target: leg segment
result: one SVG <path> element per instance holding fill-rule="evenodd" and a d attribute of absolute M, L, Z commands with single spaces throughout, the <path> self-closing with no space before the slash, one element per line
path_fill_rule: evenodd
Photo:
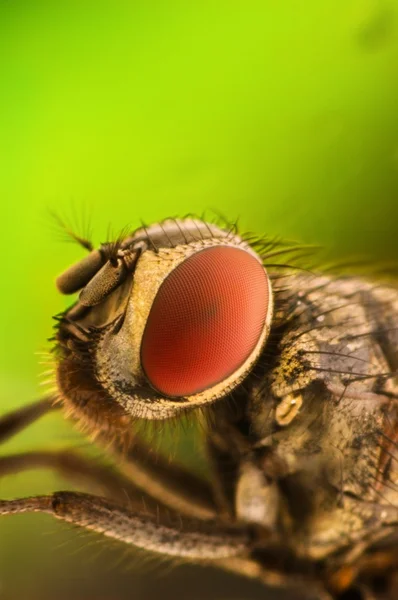
<path fill-rule="evenodd" d="M 116 449 L 116 453 L 118 457 L 118 465 L 121 472 L 132 481 L 140 489 L 172 509 L 185 515 L 195 518 L 206 520 L 216 518 L 216 509 L 211 488 L 209 484 L 182 467 L 169 462 L 149 448 L 144 443 L 136 442 L 132 448 L 126 454 Z"/>
<path fill-rule="evenodd" d="M 118 469 L 124 474 L 119 477 L 123 482 L 124 489 L 134 487 L 137 496 L 137 489 L 141 491 L 140 495 L 149 496 L 166 506 L 189 517 L 207 520 L 216 517 L 216 508 L 211 487 L 203 480 L 183 468 L 168 462 L 149 448 L 144 442 L 135 440 L 127 451 L 113 442 L 112 447 L 117 458 Z M 108 476 L 98 472 L 98 464 L 90 477 L 91 463 L 86 467 L 82 466 L 83 458 L 67 452 L 55 453 L 51 459 L 49 453 L 32 453 L 29 459 L 26 454 L 17 459 L 14 457 L 6 462 L 4 458 L 0 464 L 0 475 L 15 466 L 18 460 L 18 469 L 48 467 L 65 473 L 68 477 L 83 478 L 83 473 L 79 473 L 83 467 L 85 479 L 91 479 L 91 483 L 102 482 L 101 493 L 108 488 L 104 481 Z M 0 443 L 4 442 L 52 410 L 59 408 L 59 404 L 54 404 L 55 397 L 47 397 L 37 402 L 16 410 L 0 418 Z M 109 441 L 103 439 L 104 445 L 109 445 Z M 116 498 L 120 498 L 120 486 Z M 79 465 L 75 464 L 78 459 Z"/>
<path fill-rule="evenodd" d="M 63 520 L 90 530 L 102 533 L 108 537 L 122 541 L 140 548 L 169 556 L 199 560 L 214 560 L 245 555 L 249 548 L 249 537 L 245 531 L 222 528 L 216 524 L 211 528 L 204 528 L 202 523 L 198 526 L 186 528 L 181 526 L 159 524 L 156 517 L 135 513 L 115 503 L 99 497 L 75 492 L 57 492 L 48 496 L 41 496 L 0 502 L 0 515 L 30 512 L 44 512 Z"/>
<path fill-rule="evenodd" d="M 55 452 L 47 451 L 36 451 L 0 457 L 0 477 L 18 473 L 30 469 L 48 468 L 53 470 L 63 477 L 77 484 L 83 485 L 88 489 L 107 496 L 120 503 L 129 505 L 142 510 L 143 502 L 150 503 L 150 498 L 144 494 L 130 481 L 107 466 L 69 450 Z"/>
<path fill-rule="evenodd" d="M 34 403 L 11 412 L 0 418 L 0 444 L 4 442 L 40 418 L 44 415 L 57 407 L 54 403 L 56 397 L 48 396 Z"/>

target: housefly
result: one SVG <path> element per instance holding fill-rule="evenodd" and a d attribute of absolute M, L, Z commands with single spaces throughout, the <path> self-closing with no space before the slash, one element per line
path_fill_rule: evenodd
<path fill-rule="evenodd" d="M 80 294 L 72 306 L 58 316 L 54 340 L 56 391 L 48 397 L 0 418 L 0 441 L 4 441 L 55 407 L 59 407 L 115 458 L 118 469 L 113 471 L 72 450 L 56 456 L 52 452 L 2 458 L 2 472 L 23 470 L 27 464 L 61 469 L 68 477 L 84 479 L 87 492 L 59 491 L 49 495 L 0 501 L 0 515 L 25 512 L 41 512 L 148 551 L 192 562 L 211 564 L 290 590 L 293 598 L 396 598 L 398 584 L 398 287 L 353 275 L 338 276 L 299 268 L 296 258 L 304 251 L 299 246 L 239 233 L 235 227 L 224 227 L 195 218 L 169 219 L 140 229 L 95 249 L 84 243 L 90 252 L 56 279 L 61 294 Z M 198 422 L 204 434 L 209 476 L 206 480 L 157 454 L 137 431 L 137 423 L 178 420 L 186 415 Z M 146 510 L 142 509 L 142 497 L 147 499 Z"/>

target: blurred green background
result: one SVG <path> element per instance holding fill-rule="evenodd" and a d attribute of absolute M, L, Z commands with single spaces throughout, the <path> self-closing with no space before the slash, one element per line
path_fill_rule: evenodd
<path fill-rule="evenodd" d="M 137 227 L 141 218 L 149 223 L 171 215 L 214 209 L 233 221 L 239 216 L 241 228 L 325 245 L 332 258 L 365 253 L 377 259 L 398 259 L 398 4 L 395 0 L 222 1 L 74 1 L 2 0 L 0 4 L 0 135 L 1 269 L 0 414 L 38 397 L 40 376 L 47 367 L 40 364 L 52 326 L 51 316 L 67 305 L 54 289 L 54 276 L 82 254 L 80 247 L 62 241 L 47 210 L 52 208 L 76 223 L 88 215 L 96 244 L 126 225 Z M 18 570 L 29 589 L 37 564 L 65 539 L 74 538 L 67 529 L 43 517 L 19 517 L 0 521 L 0 598 L 18 597 L 10 576 Z M 85 443 L 54 414 L 1 448 L 1 454 L 24 449 Z M 44 472 L 0 479 L 1 497 L 44 492 L 67 484 Z M 172 575 L 164 580 L 165 589 L 173 584 Z M 69 553 L 58 549 L 58 557 Z"/>

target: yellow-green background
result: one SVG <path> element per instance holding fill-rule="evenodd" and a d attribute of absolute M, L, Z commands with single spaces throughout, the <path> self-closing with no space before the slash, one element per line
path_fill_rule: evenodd
<path fill-rule="evenodd" d="M 39 376 L 46 368 L 39 363 L 52 327 L 51 316 L 66 305 L 53 288 L 54 275 L 83 254 L 77 246 L 63 242 L 48 214 L 48 207 L 78 221 L 82 214 L 89 214 L 96 242 L 104 241 L 110 224 L 113 231 L 173 215 L 215 209 L 234 221 L 239 216 L 242 228 L 326 245 L 333 257 L 364 253 L 379 258 L 397 259 L 398 175 L 398 2 L 394 0 L 323 0 L 199 1 L 153 0 L 77 1 L 0 0 L 0 242 L 1 246 L 0 345 L 0 414 L 39 395 Z M 7 583 L 11 569 L 25 573 L 29 555 L 40 556 L 69 535 L 46 519 L 21 517 L 0 522 L 0 595 L 11 597 L 15 588 Z M 2 453 L 42 446 L 58 447 L 82 442 L 57 417 L 52 415 L 1 449 Z M 41 473 L 0 480 L 0 496 L 44 492 L 61 484 L 53 476 Z M 41 532 L 56 531 L 53 537 Z"/>

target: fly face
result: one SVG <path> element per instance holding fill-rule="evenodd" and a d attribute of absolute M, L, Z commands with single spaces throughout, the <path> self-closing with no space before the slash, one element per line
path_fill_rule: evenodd
<path fill-rule="evenodd" d="M 61 390 L 65 389 L 67 398 L 76 397 L 69 373 L 81 370 L 81 377 L 87 380 L 87 373 L 92 374 L 96 388 L 101 387 L 101 393 L 131 416 L 152 419 L 164 419 L 175 415 L 186 409 L 211 403 L 232 391 L 245 378 L 260 354 L 268 336 L 272 315 L 272 298 L 269 279 L 259 256 L 238 236 L 196 220 L 170 221 L 140 230 L 113 248 L 111 257 L 105 247 L 71 268 L 57 280 L 62 292 L 81 290 L 79 302 L 61 319 L 58 336 L 61 348 L 58 378 Z"/>
<path fill-rule="evenodd" d="M 0 441 L 13 434 L 59 403 L 101 441 L 116 458 L 119 472 L 114 474 L 82 457 L 68 456 L 69 476 L 84 475 L 89 493 L 57 492 L 48 496 L 0 502 L 0 514 L 39 510 L 146 550 L 200 562 L 208 562 L 274 584 L 291 586 L 293 591 L 311 589 L 311 598 L 349 597 L 349 588 L 360 599 L 381 580 L 391 595 L 397 571 L 398 491 L 398 291 L 392 287 L 372 284 L 357 278 L 336 278 L 299 271 L 273 261 L 281 255 L 294 255 L 299 249 L 256 240 L 195 219 L 167 220 L 95 250 L 60 276 L 56 282 L 62 293 L 80 293 L 78 302 L 59 317 L 56 335 L 57 395 L 0 419 Z M 209 462 L 210 483 L 155 454 L 134 431 L 135 420 L 166 420 L 195 408 L 202 423 Z M 9 469 L 20 470 L 38 460 L 32 456 L 3 462 Z M 168 510 L 190 518 L 189 524 L 173 523 L 165 516 Z M 60 461 L 48 454 L 48 467 L 59 468 Z M 141 496 L 148 500 L 148 512 L 142 514 Z"/>

